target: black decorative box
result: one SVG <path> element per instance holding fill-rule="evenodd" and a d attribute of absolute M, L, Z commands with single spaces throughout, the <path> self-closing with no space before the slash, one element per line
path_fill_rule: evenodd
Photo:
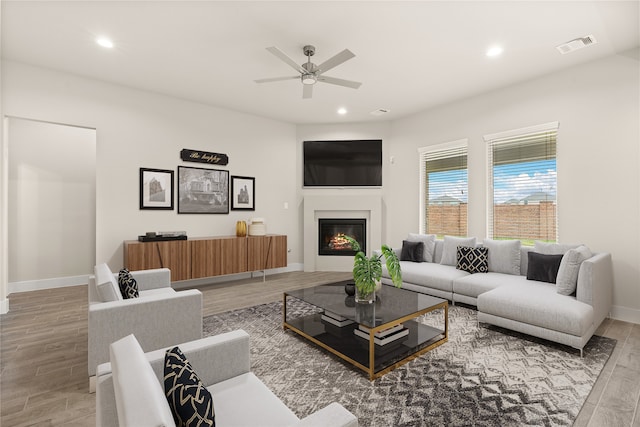
<path fill-rule="evenodd" d="M 139 237 L 138 235 L 138 241 L 143 242 L 169 241 L 182 240 L 187 240 L 187 236 L 185 235 L 173 236 L 169 236 L 157 235 L 153 237 L 148 236 L 144 235 L 140 235 Z"/>

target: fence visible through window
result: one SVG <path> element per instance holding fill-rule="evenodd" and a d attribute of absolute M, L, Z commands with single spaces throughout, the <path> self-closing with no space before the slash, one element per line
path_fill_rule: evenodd
<path fill-rule="evenodd" d="M 467 168 L 467 149 L 466 140 L 420 149 L 421 195 L 422 230 L 427 233 L 435 234 L 441 239 L 444 235 L 461 236 L 467 236 L 468 173 Z"/>
<path fill-rule="evenodd" d="M 532 244 L 534 240 L 553 242 L 557 241 L 557 184 L 556 145 L 558 124 L 554 122 L 540 126 L 485 136 L 488 147 L 489 191 L 490 199 L 488 213 L 488 236 L 494 239 L 520 239 L 525 244 Z"/>

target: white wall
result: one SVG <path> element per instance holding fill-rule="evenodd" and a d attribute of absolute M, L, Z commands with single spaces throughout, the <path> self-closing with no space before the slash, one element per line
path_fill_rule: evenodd
<path fill-rule="evenodd" d="M 6 127 L 3 104 L 0 99 L 0 315 L 9 312 L 8 287 L 8 144 L 5 131 Z M 0 83 L 3 78 L 1 67 L 0 68 Z M 2 21 L 1 16 L 1 12 L 2 8 L 0 6 L 0 26 Z"/>
<path fill-rule="evenodd" d="M 233 234 L 235 221 L 252 216 L 266 217 L 269 232 L 289 235 L 289 263 L 302 262 L 302 203 L 305 195 L 361 195 L 363 190 L 302 190 L 301 141 L 308 139 L 384 139 L 384 188 L 365 193 L 383 195 L 383 242 L 398 246 L 407 233 L 419 229 L 417 147 L 469 138 L 469 234 L 484 238 L 486 231 L 486 151 L 482 135 L 557 120 L 560 124 L 558 148 L 559 239 L 564 242 L 584 242 L 596 251 L 611 251 L 614 262 L 614 317 L 640 322 L 640 161 L 638 53 L 602 60 L 437 108 L 394 122 L 297 126 L 14 63 L 3 64 L 3 114 L 81 125 L 97 128 L 97 259 L 109 261 L 113 269 L 122 265 L 122 241 L 149 230 L 187 230 L 190 236 Z M 230 158 L 229 170 L 236 175 L 256 176 L 256 213 L 233 212 L 229 215 L 179 215 L 174 211 L 138 211 L 138 167 L 173 169 L 181 163 L 177 154 L 182 147 L 227 153 Z"/>
<path fill-rule="evenodd" d="M 3 65 L 2 97 L 4 114 L 8 115 L 95 128 L 97 133 L 96 196 L 96 258 L 98 262 L 107 261 L 113 270 L 123 265 L 122 243 L 148 231 L 186 230 L 190 237 L 235 234 L 235 221 L 251 217 L 265 217 L 268 232 L 289 235 L 290 264 L 301 261 L 298 238 L 298 215 L 295 209 L 284 210 L 284 202 L 297 200 L 296 182 L 292 178 L 296 169 L 296 137 L 294 125 L 213 107 L 22 64 L 4 61 Z M 229 165 L 219 169 L 228 169 L 232 175 L 252 176 L 256 178 L 256 212 L 233 211 L 228 215 L 178 215 L 176 211 L 139 210 L 139 167 L 177 170 L 178 165 L 206 167 L 202 164 L 181 162 L 179 155 L 181 148 L 187 148 L 229 154 Z"/>
<path fill-rule="evenodd" d="M 468 167 L 469 171 L 469 235 L 483 238 L 486 234 L 487 186 L 486 147 L 482 137 L 486 134 L 559 120 L 557 157 L 559 237 L 561 242 L 583 242 L 596 251 L 606 251 L 612 254 L 614 270 L 614 317 L 640 323 L 640 138 L 639 65 L 637 52 L 616 56 L 426 111 L 393 123 L 392 132 L 396 165 L 391 171 L 390 184 L 392 191 L 385 188 L 388 240 L 397 245 L 407 233 L 419 229 L 418 199 L 419 183 L 417 148 L 465 138 L 469 139 Z"/>
<path fill-rule="evenodd" d="M 95 260 L 95 153 L 96 145 L 95 130 L 10 117 L 8 121 L 9 161 L 9 268 L 9 283 L 40 280 L 81 275 L 79 283 L 86 283 L 86 275 L 92 270 Z"/>

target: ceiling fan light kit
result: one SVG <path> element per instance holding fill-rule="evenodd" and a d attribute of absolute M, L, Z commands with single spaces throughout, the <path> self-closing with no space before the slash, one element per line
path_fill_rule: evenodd
<path fill-rule="evenodd" d="M 303 84 L 308 85 L 312 85 L 316 83 L 317 79 L 317 77 L 313 74 L 304 74 L 301 76 L 301 80 Z"/>
<path fill-rule="evenodd" d="M 313 86 L 316 82 L 320 82 L 357 89 L 362 83 L 353 81 L 326 76 L 323 73 L 341 64 L 355 56 L 353 53 L 346 49 L 330 58 L 321 64 L 317 65 L 311 62 L 311 58 L 315 53 L 315 47 L 311 45 L 304 45 L 303 52 L 307 58 L 307 62 L 299 65 L 291 58 L 282 51 L 276 47 L 268 47 L 267 50 L 300 73 L 300 76 L 293 76 L 270 78 L 255 80 L 256 83 L 264 83 L 294 79 L 299 77 L 303 85 L 303 98 L 307 99 L 312 97 L 312 90 Z"/>

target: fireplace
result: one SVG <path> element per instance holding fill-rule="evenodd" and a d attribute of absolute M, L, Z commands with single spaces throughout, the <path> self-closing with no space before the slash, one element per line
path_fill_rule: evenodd
<path fill-rule="evenodd" d="M 348 242 L 342 236 L 346 235 L 351 237 L 357 241 L 360 245 L 360 250 L 366 253 L 366 219 L 343 218 L 337 219 L 332 219 L 322 218 L 318 220 L 318 255 L 343 256 L 354 256 L 356 253 Z"/>

